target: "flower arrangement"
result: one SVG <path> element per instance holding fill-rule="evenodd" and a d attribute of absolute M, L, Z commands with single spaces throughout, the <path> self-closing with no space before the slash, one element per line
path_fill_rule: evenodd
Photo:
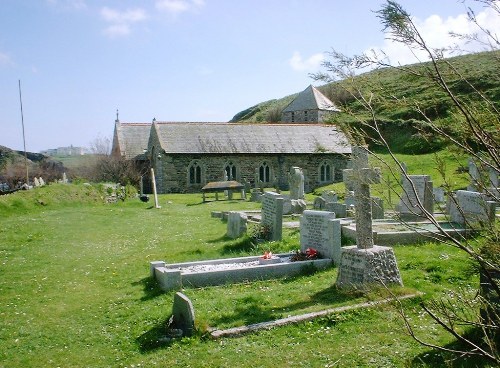
<path fill-rule="evenodd" d="M 310 247 L 305 250 L 305 252 L 301 252 L 298 250 L 291 256 L 291 260 L 292 262 L 297 261 L 301 261 L 317 259 L 318 257 L 318 253 L 316 249 Z"/>

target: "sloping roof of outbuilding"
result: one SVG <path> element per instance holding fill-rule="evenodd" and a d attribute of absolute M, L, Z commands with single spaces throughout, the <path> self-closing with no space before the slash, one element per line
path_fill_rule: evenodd
<path fill-rule="evenodd" d="M 351 148 L 345 135 L 333 125 L 313 124 L 246 124 L 224 123 L 197 123 L 155 122 L 153 126 L 158 136 L 162 149 L 167 153 L 227 154 L 241 153 L 246 154 L 272 154 L 281 153 L 295 154 L 327 153 L 351 153 Z"/>
<path fill-rule="evenodd" d="M 312 85 L 309 85 L 304 91 L 300 92 L 294 100 L 282 110 L 285 112 L 300 111 L 309 110 L 323 110 L 335 112 L 341 111 L 335 106 L 335 104 L 331 101 Z"/>
<path fill-rule="evenodd" d="M 116 132 L 114 138 L 118 140 L 117 142 L 113 142 L 113 148 L 118 147 L 120 155 L 125 158 L 128 159 L 144 160 L 146 158 L 145 154 L 145 150 L 147 150 L 151 127 L 152 123 L 123 123 L 117 122 L 115 126 Z"/>

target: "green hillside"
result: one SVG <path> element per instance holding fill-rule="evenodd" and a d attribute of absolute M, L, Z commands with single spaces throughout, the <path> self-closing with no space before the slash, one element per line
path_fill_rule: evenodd
<path fill-rule="evenodd" d="M 422 126 L 422 114 L 416 109 L 417 105 L 433 122 L 451 131 L 460 132 L 461 121 L 452 102 L 442 89 L 428 77 L 433 68 L 430 62 L 406 66 L 412 69 L 412 73 L 392 68 L 379 69 L 357 76 L 352 80 L 338 81 L 318 87 L 325 95 L 341 108 L 342 112 L 332 117 L 331 122 L 356 126 L 360 120 L 369 119 L 368 113 L 363 107 L 348 91 L 353 91 L 354 86 L 366 96 L 371 96 L 376 115 L 391 144 L 400 147 L 400 151 L 406 153 L 415 153 L 428 152 L 439 147 L 439 140 L 421 143 L 415 136 Z M 450 89 L 461 101 L 475 108 L 481 108 L 478 91 L 484 95 L 498 107 L 500 100 L 500 76 L 498 72 L 500 64 L 500 51 L 494 51 L 460 56 L 440 61 L 441 71 Z M 275 112 L 284 108 L 296 95 L 291 95 L 282 98 L 261 103 L 247 109 L 235 115 L 232 122 L 258 122 L 269 121 Z M 492 128 L 498 127 L 498 115 L 491 123 Z"/>

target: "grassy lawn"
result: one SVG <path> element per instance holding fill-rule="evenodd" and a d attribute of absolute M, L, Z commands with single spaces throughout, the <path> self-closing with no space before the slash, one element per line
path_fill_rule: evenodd
<path fill-rule="evenodd" d="M 160 195 L 161 210 L 136 200 L 108 205 L 101 204 L 98 194 L 88 187 L 73 185 L 53 185 L 28 192 L 20 192 L 0 199 L 0 367 L 139 367 L 162 366 L 207 367 L 343 367 L 364 366 L 369 367 L 440 366 L 444 364 L 442 355 L 420 345 L 408 336 L 396 308 L 388 305 L 333 315 L 313 321 L 243 336 L 212 341 L 205 334 L 207 327 L 226 328 L 355 303 L 379 297 L 376 293 L 342 292 L 335 289 L 336 268 L 294 278 L 183 290 L 192 300 L 196 311 L 198 334 L 194 337 L 163 345 L 156 342 L 171 311 L 173 292 L 163 293 L 149 279 L 149 262 L 156 260 L 175 262 L 259 254 L 268 249 L 276 252 L 297 249 L 299 244 L 298 231 L 286 230 L 282 242 L 253 245 L 247 238 L 232 240 L 225 237 L 226 224 L 210 216 L 211 211 L 258 209 L 258 204 L 238 200 L 201 203 L 201 195 Z M 394 292 L 425 291 L 424 299 L 440 295 L 447 290 L 470 290 L 478 284 L 478 279 L 464 255 L 444 245 L 427 244 L 419 246 L 394 247 L 405 286 Z M 403 302 L 417 332 L 434 343 L 447 344 L 454 342 L 423 316 L 416 299 Z M 75 197 L 86 200 L 73 202 Z"/>

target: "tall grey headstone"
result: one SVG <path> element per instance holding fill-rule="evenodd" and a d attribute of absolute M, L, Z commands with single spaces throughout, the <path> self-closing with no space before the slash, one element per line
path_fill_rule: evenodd
<path fill-rule="evenodd" d="M 354 187 L 356 211 L 355 215 L 356 223 L 356 246 L 343 247 L 341 251 L 341 258 L 338 277 L 336 283 L 340 287 L 348 287 L 371 284 L 379 282 L 384 284 L 393 283 L 403 285 L 394 253 L 392 248 L 374 245 L 372 226 L 372 209 L 369 184 L 380 182 L 380 169 L 370 169 L 368 161 L 368 151 L 366 147 L 352 147 L 352 157 L 353 169 L 345 169 L 343 173 L 354 181 Z"/>
<path fill-rule="evenodd" d="M 289 180 L 290 196 L 291 199 L 304 199 L 304 175 L 300 167 L 291 167 L 288 176 Z"/>
<path fill-rule="evenodd" d="M 371 197 L 372 215 L 372 219 L 383 219 L 384 217 L 384 203 L 382 198 L 376 197 Z"/>
<path fill-rule="evenodd" d="M 270 231 L 270 240 L 282 240 L 283 207 L 283 198 L 280 194 L 273 192 L 265 192 L 262 198 L 261 221 L 261 225 L 268 227 Z"/>
<path fill-rule="evenodd" d="M 234 211 L 230 211 L 228 215 L 227 226 L 227 236 L 232 239 L 235 239 L 245 234 L 247 230 L 247 215 L 244 213 Z"/>
<path fill-rule="evenodd" d="M 335 214 L 331 212 L 310 210 L 306 210 L 301 217 L 300 222 L 300 241 L 301 251 L 304 252 L 308 248 L 312 248 L 316 249 L 321 257 L 333 259 L 336 265 L 340 264 L 341 241 L 341 229 L 340 220 L 335 219 Z"/>
<path fill-rule="evenodd" d="M 408 175 L 408 177 L 404 177 L 402 185 L 402 190 L 401 199 L 399 205 L 399 209 L 400 215 L 404 217 L 407 216 L 418 218 L 425 217 L 425 212 L 433 214 L 434 199 L 433 194 L 433 183 L 429 175 Z"/>
<path fill-rule="evenodd" d="M 468 170 L 470 178 L 470 183 L 466 190 L 470 191 L 479 192 L 480 190 L 481 177 L 479 169 L 476 163 L 472 157 L 471 156 L 468 160 Z"/>

